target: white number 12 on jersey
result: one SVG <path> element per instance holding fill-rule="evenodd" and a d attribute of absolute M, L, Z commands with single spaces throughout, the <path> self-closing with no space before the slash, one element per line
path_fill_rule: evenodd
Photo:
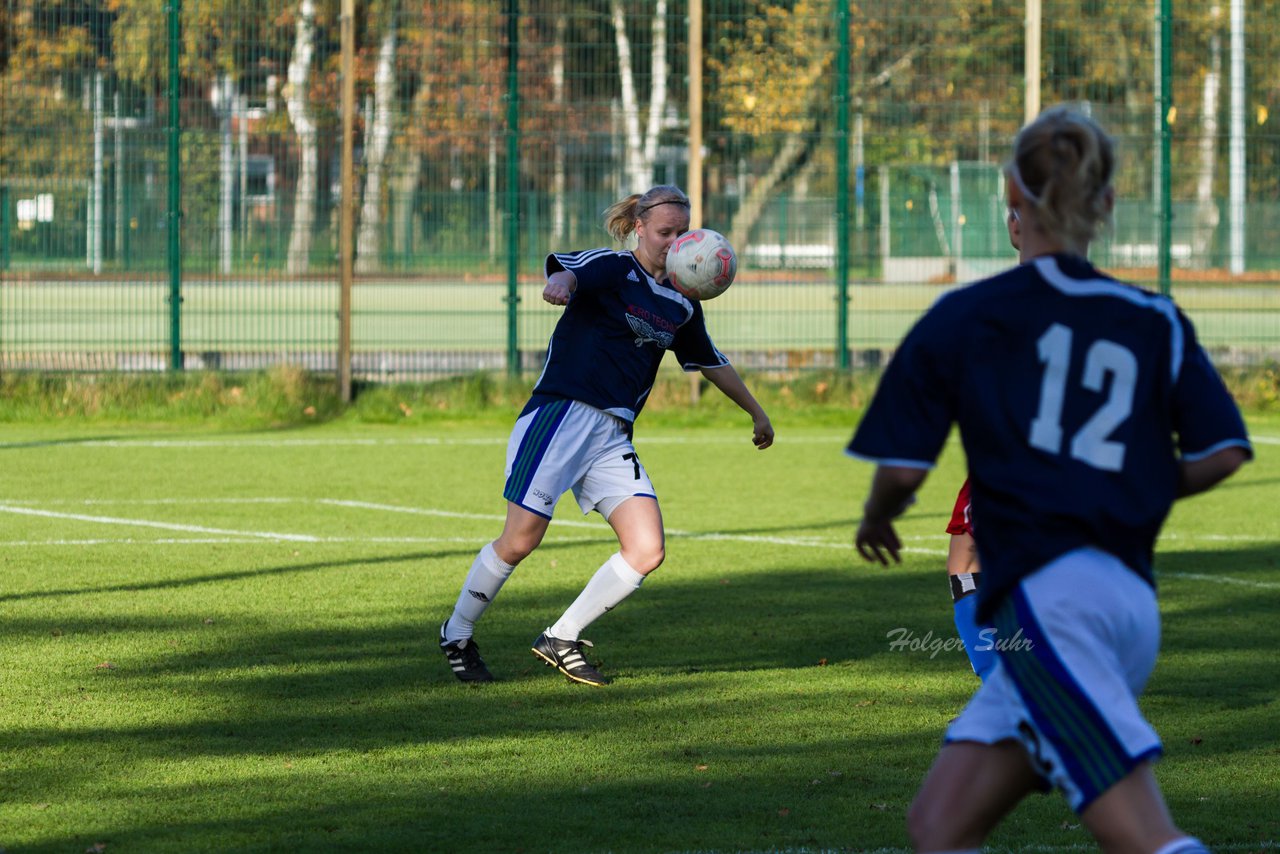
<path fill-rule="evenodd" d="M 1081 385 L 1088 390 L 1101 393 L 1107 373 L 1112 377 L 1106 401 L 1081 427 L 1071 439 L 1070 452 L 1072 457 L 1096 468 L 1108 471 L 1120 471 L 1124 465 L 1125 445 L 1107 438 L 1131 413 L 1138 370 L 1137 359 L 1130 350 L 1112 341 L 1101 339 L 1092 344 L 1086 354 Z M 1045 367 L 1041 383 L 1038 415 L 1032 420 L 1029 441 L 1033 447 L 1056 454 L 1061 452 L 1063 436 L 1061 420 L 1071 354 L 1073 333 L 1069 327 L 1054 322 L 1037 342 L 1039 360 Z"/>

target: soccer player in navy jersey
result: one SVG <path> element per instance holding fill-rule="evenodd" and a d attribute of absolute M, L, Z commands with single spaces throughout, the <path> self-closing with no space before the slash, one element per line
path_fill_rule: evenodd
<path fill-rule="evenodd" d="M 636 590 L 647 575 L 664 562 L 664 525 L 654 489 L 632 443 L 632 426 L 652 388 L 664 354 L 670 349 L 687 372 L 697 370 L 753 419 L 753 443 L 761 450 L 773 444 L 774 430 L 767 415 L 707 333 L 701 304 L 680 294 L 666 281 L 666 256 L 669 245 L 690 226 L 690 203 L 681 189 L 666 184 L 616 202 L 605 213 L 605 228 L 620 244 L 635 236 L 634 250 L 597 249 L 546 256 L 544 301 L 566 307 L 552 334 L 543 371 L 511 434 L 508 446 L 504 495 L 508 503 L 503 534 L 480 550 L 464 582 L 453 613 L 440 628 L 440 645 L 456 677 L 467 683 L 493 680 L 473 638 L 474 626 L 517 565 L 541 543 L 560 495 L 571 489 L 584 514 L 596 509 L 616 533 L 620 549 L 607 559 L 562 616 L 533 642 L 533 654 L 575 682 L 600 687 L 610 681 L 584 657 L 581 631 Z"/>
<path fill-rule="evenodd" d="M 967 455 L 981 575 L 977 617 L 996 627 L 997 664 L 945 735 L 944 744 L 908 812 L 908 829 L 917 852 L 975 851 L 1004 816 L 1031 791 L 1057 786 L 1105 851 L 1186 854 L 1208 850 L 1173 824 L 1151 768 L 1162 744 L 1136 704 L 1156 661 L 1160 629 L 1152 564 L 1155 538 L 1174 500 L 1207 490 L 1253 455 L 1241 416 L 1186 318 L 1169 299 L 1111 279 L 1088 263 L 1088 245 L 1113 208 L 1114 145 L 1093 119 L 1061 106 L 1047 111 L 1020 132 L 1006 168 L 1008 205 L 1020 214 L 1024 265 L 941 297 L 904 338 L 849 446 L 849 453 L 878 463 L 854 543 L 864 559 L 897 562 L 901 545 L 892 522 L 920 486 L 956 422 Z"/>

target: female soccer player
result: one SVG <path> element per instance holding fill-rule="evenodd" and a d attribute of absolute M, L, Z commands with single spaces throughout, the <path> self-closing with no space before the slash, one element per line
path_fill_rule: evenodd
<path fill-rule="evenodd" d="M 956 421 L 967 455 L 983 582 L 978 591 L 978 617 L 996 627 L 997 665 L 947 732 L 942 749 L 908 812 L 908 830 L 918 852 L 975 851 L 1004 816 L 1030 791 L 1056 785 L 1105 851 L 1189 854 L 1206 850 L 1173 823 L 1151 769 L 1162 745 L 1136 703 L 1156 661 L 1160 630 L 1152 568 L 1154 541 L 1173 500 L 1211 488 L 1253 455 L 1241 416 L 1186 319 L 1170 300 L 1109 278 L 1087 262 L 1088 245 L 1113 208 L 1114 146 L 1098 125 L 1081 113 L 1062 107 L 1047 111 L 1020 132 L 1006 170 L 1008 203 L 1020 215 L 1025 264 L 941 298 L 905 337 L 848 449 L 853 455 L 879 462 L 854 542 L 866 560 L 899 560 L 900 543 L 891 520 L 922 482 Z"/>
<path fill-rule="evenodd" d="M 775 433 L 767 415 L 708 335 L 701 305 L 682 296 L 665 281 L 667 247 L 690 226 L 689 200 L 677 186 L 658 186 L 615 203 L 605 213 L 606 230 L 622 244 L 634 233 L 638 244 L 633 251 L 602 249 L 547 255 L 544 301 L 566 307 L 551 336 L 545 367 L 511 435 L 506 456 L 506 522 L 500 537 L 480 550 L 464 582 L 453 613 L 440 628 L 440 645 L 456 677 L 465 682 L 493 680 L 472 637 L 474 626 L 517 565 L 541 543 L 560 495 L 571 489 L 584 514 L 596 509 L 616 533 L 620 549 L 606 560 L 562 616 L 533 642 L 533 654 L 575 682 L 599 687 L 609 682 L 583 655 L 581 631 L 636 590 L 647 575 L 664 562 L 664 527 L 654 488 L 632 444 L 632 427 L 651 389 L 664 353 L 673 351 L 685 370 L 697 370 L 753 418 L 753 443 L 761 450 L 772 445 Z"/>

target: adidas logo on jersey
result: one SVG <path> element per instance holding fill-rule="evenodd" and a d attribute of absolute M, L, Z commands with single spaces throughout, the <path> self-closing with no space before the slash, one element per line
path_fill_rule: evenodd
<path fill-rule="evenodd" d="M 639 278 L 633 270 L 627 274 L 627 279 L 634 282 L 639 282 Z"/>

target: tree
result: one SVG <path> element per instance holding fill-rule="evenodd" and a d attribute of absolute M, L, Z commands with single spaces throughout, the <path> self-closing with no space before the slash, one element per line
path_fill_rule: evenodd
<path fill-rule="evenodd" d="M 668 67 L 666 59 L 666 0 L 657 0 L 651 21 L 651 81 L 646 128 L 642 136 L 639 123 L 640 108 L 622 0 L 609 0 L 618 59 L 623 121 L 625 129 L 625 173 L 628 193 L 643 193 L 650 187 L 656 158 L 660 124 L 666 106 Z"/>
<path fill-rule="evenodd" d="M 388 0 L 382 11 L 381 37 L 374 78 L 373 114 L 366 117 L 367 128 L 365 155 L 365 183 L 359 225 L 355 262 L 356 272 L 369 272 L 377 268 L 382 220 L 381 213 L 383 179 L 387 155 L 394 128 L 394 99 L 396 87 L 395 60 L 397 45 L 397 5 L 395 0 Z"/>
<path fill-rule="evenodd" d="M 293 274 L 305 273 L 309 268 L 312 234 L 316 215 L 319 175 L 318 128 L 313 115 L 308 87 L 315 50 L 315 5 L 313 0 L 299 0 L 295 45 L 288 67 L 286 87 L 284 93 L 288 115 L 297 135 L 299 150 L 299 167 L 295 194 L 293 222 L 286 260 L 286 272 Z"/>

